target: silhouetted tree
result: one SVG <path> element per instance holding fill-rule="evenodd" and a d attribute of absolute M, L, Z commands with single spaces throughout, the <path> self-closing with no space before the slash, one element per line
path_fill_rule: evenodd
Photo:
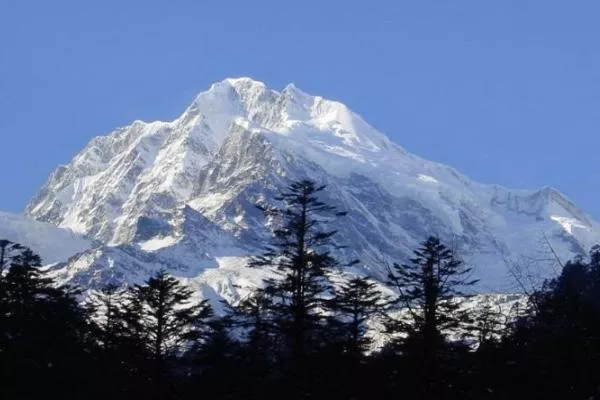
<path fill-rule="evenodd" d="M 114 352 L 119 345 L 120 340 L 126 335 L 127 328 L 124 316 L 124 305 L 126 301 L 126 290 L 112 284 L 104 287 L 98 291 L 90 293 L 87 303 L 94 315 L 94 323 L 97 330 L 96 334 L 99 340 L 99 345 L 107 352 Z"/>
<path fill-rule="evenodd" d="M 272 295 L 274 300 L 268 307 L 273 316 L 273 322 L 284 337 L 289 350 L 290 366 L 295 372 L 298 382 L 303 379 L 300 376 L 307 372 L 306 365 L 307 356 L 318 347 L 319 337 L 318 333 L 323 326 L 324 316 L 319 310 L 323 305 L 323 297 L 332 290 L 327 274 L 339 265 L 329 251 L 335 246 L 331 239 L 337 231 L 324 229 L 323 224 L 346 214 L 319 200 L 318 195 L 326 186 L 319 186 L 311 180 L 302 180 L 289 185 L 275 200 L 283 202 L 283 207 L 261 207 L 267 217 L 278 225 L 271 243 L 263 254 L 254 258 L 250 265 L 254 267 L 273 267 L 279 275 L 279 279 L 267 279 L 264 283 L 267 291 Z"/>
<path fill-rule="evenodd" d="M 201 338 L 205 332 L 207 320 L 212 316 L 212 309 L 206 300 L 199 303 L 192 302 L 192 290 L 180 284 L 178 280 L 161 270 L 149 279 L 142 285 L 135 285 L 131 290 L 131 294 L 125 315 L 125 319 L 132 331 L 133 336 L 139 336 L 152 358 L 154 365 L 151 379 L 157 395 L 165 397 L 168 390 L 165 380 L 168 376 L 167 363 L 168 359 L 181 355 L 185 348 Z"/>
<path fill-rule="evenodd" d="M 86 311 L 77 302 L 78 291 L 69 287 L 57 287 L 42 268 L 40 257 L 28 248 L 23 248 L 20 252 L 10 258 L 10 267 L 1 283 L 4 295 L 0 301 L 0 386 L 4 391 L 4 398 L 36 398 L 58 394 L 74 396 L 83 396 L 86 389 L 84 369 L 90 366 L 87 351 L 90 347 L 90 337 Z M 35 385 L 25 383 L 35 381 Z"/>
<path fill-rule="evenodd" d="M 93 316 L 92 323 L 96 340 L 96 369 L 98 385 L 96 390 L 97 398 L 104 398 L 123 399 L 143 396 L 147 393 L 144 389 L 148 382 L 142 378 L 149 375 L 148 366 L 151 357 L 144 346 L 141 325 L 138 318 L 142 310 L 134 310 L 128 302 L 128 291 L 115 285 L 108 285 L 97 291 L 90 293 L 86 303 Z M 108 379 L 112 384 L 106 386 L 103 382 Z"/>
<path fill-rule="evenodd" d="M 376 315 L 380 315 L 384 312 L 385 308 L 388 303 L 381 291 L 377 289 L 375 282 L 363 277 L 355 277 L 346 282 L 337 290 L 334 298 L 329 303 L 331 309 L 335 314 L 336 318 L 341 325 L 338 329 L 342 329 L 342 335 L 343 351 L 353 357 L 360 357 L 368 350 L 373 340 L 367 334 L 367 322 Z"/>
<path fill-rule="evenodd" d="M 477 309 L 473 310 L 471 316 L 472 320 L 472 324 L 466 328 L 465 336 L 473 338 L 479 347 L 483 346 L 492 345 L 502 338 L 507 332 L 509 321 L 508 311 L 502 310 L 500 306 L 487 303 Z"/>
<path fill-rule="evenodd" d="M 532 295 L 531 303 L 535 304 L 528 314 L 518 319 L 514 324 L 511 334 L 504 338 L 495 355 L 498 366 L 507 366 L 498 373 L 512 383 L 508 388 L 501 388 L 510 396 L 516 393 L 524 393 L 532 398 L 563 398 L 582 399 L 595 398 L 600 392 L 600 387 L 595 373 L 600 367 L 600 299 L 596 290 L 598 283 L 596 272 L 596 254 L 593 248 L 589 263 L 580 258 L 567 263 L 558 277 L 546 282 L 543 287 Z"/>
<path fill-rule="evenodd" d="M 414 358 L 415 362 L 422 363 L 423 374 L 419 376 L 424 379 L 423 388 L 425 394 L 434 395 L 441 386 L 439 371 L 443 363 L 440 358 L 446 346 L 445 334 L 467 327 L 471 323 L 467 310 L 461 308 L 461 300 L 466 297 L 465 288 L 475 284 L 476 280 L 471 279 L 471 268 L 466 267 L 453 252 L 442 244 L 438 238 L 430 237 L 415 251 L 410 263 L 402 265 L 395 264 L 389 272 L 388 283 L 394 286 L 399 293 L 396 303 L 404 309 L 406 320 L 399 318 L 389 320 L 387 324 L 388 333 L 403 335 L 400 340 L 404 354 Z"/>
<path fill-rule="evenodd" d="M 255 376 L 255 371 L 252 370 L 253 366 L 245 364 L 241 352 L 241 344 L 233 337 L 232 322 L 229 316 L 212 318 L 208 323 L 210 329 L 206 331 L 205 340 L 199 342 L 184 356 L 189 364 L 188 374 L 189 378 L 187 391 L 191 399 L 200 396 L 220 399 L 243 398 L 251 398 L 252 387 L 248 385 L 248 376 Z"/>
<path fill-rule="evenodd" d="M 270 398 L 281 376 L 281 361 L 278 357 L 283 344 L 281 334 L 277 328 L 273 311 L 273 293 L 270 293 L 269 288 L 256 288 L 236 304 L 230 306 L 228 316 L 231 323 L 231 329 L 236 333 L 238 354 L 235 362 L 242 372 L 238 382 L 244 389 L 244 397 L 250 399 L 257 399 Z"/>
<path fill-rule="evenodd" d="M 239 329 L 242 335 L 242 339 L 247 350 L 248 364 L 253 366 L 253 371 L 259 371 L 263 377 L 268 375 L 269 369 L 275 360 L 275 349 L 281 345 L 278 340 L 278 335 L 272 313 L 274 300 L 272 293 L 268 289 L 258 288 L 251 293 L 236 305 L 231 308 L 231 315 L 233 326 Z"/>

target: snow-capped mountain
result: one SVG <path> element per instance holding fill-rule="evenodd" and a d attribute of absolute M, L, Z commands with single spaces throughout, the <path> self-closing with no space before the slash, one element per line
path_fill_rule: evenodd
<path fill-rule="evenodd" d="M 437 235 L 455 248 L 475 269 L 484 290 L 508 290 L 513 282 L 506 263 L 527 262 L 552 271 L 552 249 L 563 261 L 584 252 L 600 240 L 600 226 L 555 189 L 511 190 L 498 186 L 477 183 L 445 165 L 422 159 L 405 151 L 341 103 L 310 95 L 291 85 L 279 92 L 249 78 L 227 79 L 200 93 L 180 117 L 170 122 L 147 122 L 137 121 L 106 136 L 94 138 L 68 165 L 57 168 L 25 211 L 28 216 L 95 239 L 104 244 L 82 252 L 56 269 L 65 280 L 92 286 L 113 280 L 137 281 L 164 265 L 208 295 L 236 298 L 239 284 L 258 284 L 263 274 L 244 267 L 245 256 L 257 252 L 269 233 L 262 215 L 253 205 L 272 201 L 278 189 L 293 179 L 308 177 L 328 185 L 325 200 L 350 213 L 339 222 L 337 240 L 348 247 L 338 254 L 341 258 L 359 258 L 362 264 L 359 270 L 380 279 L 386 275 L 385 261 L 405 261 L 415 246 L 429 235 Z"/>

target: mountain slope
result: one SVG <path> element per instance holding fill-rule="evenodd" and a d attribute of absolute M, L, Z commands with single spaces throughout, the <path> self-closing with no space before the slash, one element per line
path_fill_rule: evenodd
<path fill-rule="evenodd" d="M 235 268 L 219 268 L 219 261 L 255 253 L 268 236 L 270 225 L 253 205 L 272 201 L 278 189 L 293 179 L 308 177 L 327 184 L 326 200 L 350 213 L 337 226 L 339 243 L 349 246 L 337 256 L 348 259 L 359 258 L 363 264 L 358 270 L 382 279 L 386 274 L 385 262 L 406 260 L 412 248 L 429 235 L 439 235 L 475 267 L 483 290 L 509 290 L 512 280 L 506 264 L 524 260 L 549 260 L 550 246 L 563 260 L 578 255 L 600 240 L 600 226 L 557 191 L 550 188 L 526 191 L 476 183 L 446 165 L 428 161 L 406 152 L 341 103 L 312 96 L 289 84 L 281 93 L 267 88 L 264 84 L 246 77 L 218 82 L 199 95 L 180 117 L 170 122 L 135 122 L 104 137 L 95 138 L 66 166 L 58 167 L 25 211 L 31 217 L 90 236 L 107 245 L 79 257 L 76 268 L 72 262 L 62 265 L 64 279 L 84 281 L 86 285 L 96 285 L 110 279 L 133 280 L 160 265 L 168 265 L 185 279 L 213 279 L 206 282 L 219 296 L 234 287 L 225 285 Z M 552 261 L 535 261 L 536 267 L 550 274 Z M 249 280 L 258 281 L 258 271 Z"/>
<path fill-rule="evenodd" d="M 93 242 L 66 229 L 62 229 L 50 224 L 33 220 L 24 216 L 4 212 L 0 212 L 0 239 L 4 239 L 27 246 L 35 250 L 42 258 L 44 264 L 52 264 L 65 261 L 71 257 L 88 249 L 94 246 Z"/>

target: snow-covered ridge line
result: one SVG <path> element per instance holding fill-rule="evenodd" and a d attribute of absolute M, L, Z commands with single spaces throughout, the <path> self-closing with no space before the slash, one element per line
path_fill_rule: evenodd
<path fill-rule="evenodd" d="M 555 189 L 545 188 L 537 190 L 516 190 L 475 182 L 450 167 L 408 153 L 341 103 L 305 93 L 291 84 L 278 91 L 248 77 L 219 81 L 197 96 L 181 115 L 171 122 L 147 122 L 137 121 L 106 136 L 94 138 L 68 165 L 57 168 L 25 211 L 32 218 L 83 234 L 101 242 L 106 246 L 87 251 L 64 265 L 64 280 L 80 280 L 91 286 L 107 279 L 133 280 L 165 263 L 186 279 L 199 279 L 223 297 L 239 277 L 230 268 L 220 269 L 218 260 L 230 256 L 244 256 L 258 252 L 270 229 L 254 205 L 273 201 L 278 189 L 294 179 L 308 177 L 328 185 L 324 200 L 350 212 L 339 226 L 338 242 L 349 247 L 335 255 L 341 258 L 359 258 L 363 264 L 358 271 L 382 279 L 386 273 L 381 261 L 404 261 L 416 245 L 431 234 L 452 242 L 467 261 L 474 266 L 485 290 L 510 290 L 512 282 L 505 263 L 523 259 L 547 259 L 548 243 L 563 261 L 585 251 L 600 240 L 600 226 Z M 540 270 L 554 270 L 545 264 Z"/>

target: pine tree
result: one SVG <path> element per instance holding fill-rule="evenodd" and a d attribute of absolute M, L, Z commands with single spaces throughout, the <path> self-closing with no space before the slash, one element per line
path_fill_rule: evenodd
<path fill-rule="evenodd" d="M 599 389 L 596 371 L 600 368 L 600 296 L 598 280 L 598 247 L 591 250 L 589 263 L 580 257 L 565 264 L 559 276 L 544 283 L 543 287 L 532 294 L 531 304 L 535 304 L 528 314 L 517 319 L 510 334 L 505 337 L 494 355 L 498 361 L 499 375 L 503 374 L 506 380 L 512 382 L 512 395 L 524 393 L 531 398 L 596 398 Z"/>
<path fill-rule="evenodd" d="M 168 275 L 165 271 L 161 270 L 147 280 L 145 285 L 135 285 L 131 290 L 131 297 L 124 317 L 131 330 L 131 335 L 143 341 L 147 351 L 151 355 L 154 365 L 151 379 L 158 395 L 164 395 L 166 390 L 165 379 L 168 374 L 166 362 L 170 358 L 181 355 L 187 345 L 193 345 L 195 341 L 200 340 L 207 329 L 207 321 L 212 315 L 212 309 L 206 300 L 194 305 L 191 299 L 193 291 L 179 283 L 174 277 Z"/>
<path fill-rule="evenodd" d="M 385 297 L 378 289 L 376 284 L 368 278 L 362 277 L 354 277 L 342 283 L 335 288 L 334 296 L 327 301 L 328 318 L 326 328 L 321 339 L 325 344 L 314 358 L 311 368 L 314 370 L 313 375 L 317 377 L 317 398 L 338 398 L 342 399 L 353 398 L 372 398 L 373 392 L 371 387 L 365 387 L 365 378 L 369 371 L 366 352 L 370 350 L 373 340 L 368 334 L 368 322 L 377 315 L 382 316 L 387 303 Z"/>
<path fill-rule="evenodd" d="M 229 316 L 212 318 L 208 324 L 211 328 L 206 333 L 206 339 L 196 344 L 186 355 L 185 359 L 189 361 L 191 367 L 188 371 L 192 398 L 203 397 L 228 399 L 233 398 L 251 398 L 248 388 L 240 392 L 241 384 L 247 382 L 249 376 L 255 376 L 254 366 L 245 364 L 240 356 L 240 344 L 232 337 L 232 322 Z M 233 375 L 235 379 L 231 380 Z"/>
<path fill-rule="evenodd" d="M 274 237 L 264 254 L 253 259 L 251 267 L 274 267 L 280 278 L 265 280 L 265 289 L 273 295 L 274 301 L 268 306 L 274 317 L 274 323 L 286 339 L 290 356 L 296 368 L 303 369 L 306 356 L 314 349 L 318 330 L 322 327 L 323 315 L 317 310 L 323 306 L 323 296 L 332 289 L 327 277 L 328 273 L 339 265 L 328 251 L 334 246 L 332 238 L 336 231 L 323 229 L 323 225 L 335 218 L 346 214 L 319 200 L 318 194 L 326 188 L 308 180 L 302 180 L 289 185 L 276 199 L 284 203 L 283 207 L 261 207 L 266 216 L 280 223 L 280 227 L 274 231 Z"/>
<path fill-rule="evenodd" d="M 80 292 L 72 287 L 58 287 L 41 267 L 41 258 L 28 248 L 23 248 L 21 252 L 11 257 L 9 269 L 2 281 L 4 295 L 0 303 L 0 352 L 2 356 L 0 364 L 0 379 L 6 398 L 24 398 L 55 394 L 82 396 L 81 391 L 85 390 L 83 369 L 89 361 L 87 357 L 90 334 L 86 311 L 78 304 L 77 297 Z M 37 385 L 19 386 L 23 376 L 26 376 Z"/>
<path fill-rule="evenodd" d="M 414 256 L 409 264 L 401 265 L 395 264 L 389 272 L 388 283 L 396 287 L 399 293 L 395 303 L 404 308 L 408 320 L 398 319 L 390 319 L 386 327 L 389 333 L 402 335 L 400 342 L 404 356 L 413 357 L 413 362 L 420 363 L 424 373 L 415 376 L 415 381 L 422 380 L 421 392 L 429 396 L 438 395 L 449 386 L 442 384 L 441 371 L 445 364 L 441 357 L 448 354 L 443 351 L 449 348 L 446 344 L 446 334 L 451 331 L 456 332 L 463 328 L 468 328 L 471 320 L 467 310 L 461 308 L 462 302 L 467 296 L 464 290 L 478 281 L 471 279 L 471 268 L 465 266 L 452 251 L 443 245 L 438 238 L 430 237 L 414 252 Z"/>
<path fill-rule="evenodd" d="M 109 284 L 96 292 L 92 292 L 87 300 L 88 306 L 93 313 L 96 332 L 101 347 L 107 354 L 116 351 L 120 341 L 126 334 L 127 328 L 124 316 L 124 305 L 126 301 L 126 290 L 122 289 L 115 285 Z"/>
<path fill-rule="evenodd" d="M 148 384 L 139 377 L 149 376 L 148 365 L 150 358 L 148 353 L 144 347 L 141 333 L 141 326 L 138 321 L 138 317 L 142 312 L 129 307 L 128 291 L 115 285 L 109 284 L 98 291 L 92 292 L 87 300 L 87 307 L 93 316 L 92 321 L 96 343 L 95 351 L 96 359 L 96 379 L 99 383 L 96 392 L 98 398 L 124 399 L 126 398 L 143 397 L 146 393 L 143 388 Z M 103 384 L 107 380 L 111 381 L 110 385 Z"/>
<path fill-rule="evenodd" d="M 344 283 L 330 303 L 330 309 L 333 310 L 337 317 L 340 321 L 343 332 L 343 342 L 344 352 L 355 358 L 359 357 L 367 351 L 372 343 L 372 339 L 367 336 L 367 321 L 376 315 L 381 315 L 384 311 L 388 302 L 377 288 L 376 284 L 368 279 L 363 277 L 355 277 Z"/>
<path fill-rule="evenodd" d="M 469 320 L 466 310 L 461 309 L 461 300 L 469 296 L 463 291 L 468 287 L 473 285 L 478 281 L 471 278 L 471 268 L 465 266 L 462 261 L 457 258 L 453 252 L 442 244 L 438 238 L 430 237 L 416 250 L 410 264 L 394 265 L 388 276 L 388 283 L 397 288 L 399 293 L 396 303 L 407 309 L 410 320 L 408 324 L 398 321 L 391 327 L 399 332 L 418 335 L 430 345 L 439 341 L 445 331 L 458 329 L 464 326 Z"/>
<path fill-rule="evenodd" d="M 41 258 L 29 248 L 24 248 L 22 252 L 12 257 L 10 268 L 7 274 L 7 289 L 11 291 L 15 295 L 14 300 L 18 299 L 24 302 L 37 293 L 56 294 L 55 290 L 51 285 L 52 281 L 44 276 L 44 272 L 40 269 L 42 265 Z"/>
<path fill-rule="evenodd" d="M 282 338 L 276 325 L 273 313 L 274 300 L 273 294 L 263 288 L 257 288 L 237 304 L 230 306 L 229 316 L 231 320 L 232 327 L 239 337 L 239 349 L 238 366 L 243 371 L 238 382 L 244 389 L 244 398 L 255 399 L 270 398 L 269 393 L 281 371 L 278 364 L 281 360 L 277 357 L 282 347 Z"/>
<path fill-rule="evenodd" d="M 472 319 L 472 323 L 468 328 L 467 336 L 475 337 L 474 338 L 479 347 L 484 346 L 489 346 L 493 345 L 506 333 L 509 317 L 506 311 L 504 311 L 498 306 L 493 306 L 490 304 L 485 304 L 473 311 Z"/>
<path fill-rule="evenodd" d="M 273 352 L 278 345 L 276 328 L 271 311 L 273 307 L 274 300 L 272 295 L 269 291 L 262 288 L 257 288 L 245 298 L 241 300 L 238 304 L 231 307 L 231 318 L 233 326 L 239 329 L 243 332 L 245 345 L 247 352 L 248 362 L 253 368 L 262 370 L 263 375 L 267 374 L 270 365 L 275 359 Z"/>

